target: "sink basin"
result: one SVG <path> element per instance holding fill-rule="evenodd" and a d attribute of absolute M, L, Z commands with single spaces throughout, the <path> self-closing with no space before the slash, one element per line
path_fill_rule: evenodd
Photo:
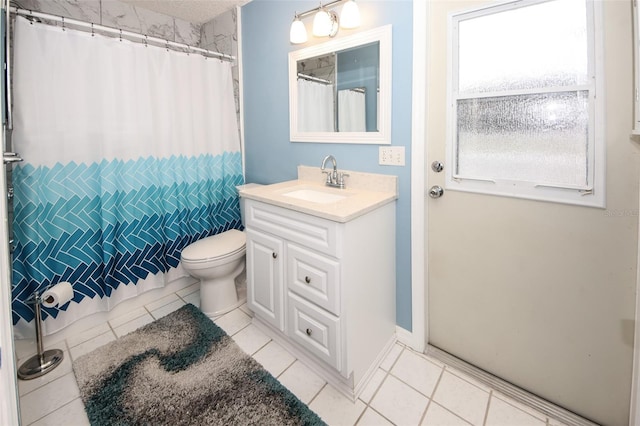
<path fill-rule="evenodd" d="M 347 198 L 347 195 L 337 194 L 338 193 L 320 191 L 320 190 L 305 188 L 307 189 L 299 189 L 288 192 L 283 193 L 282 195 L 306 201 L 322 204 L 326 204 L 336 202 L 341 200 Z"/>

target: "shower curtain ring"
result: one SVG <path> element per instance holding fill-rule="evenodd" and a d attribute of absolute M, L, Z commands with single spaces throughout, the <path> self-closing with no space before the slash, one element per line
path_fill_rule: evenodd
<path fill-rule="evenodd" d="M 148 35 L 145 35 L 145 38 L 143 39 L 143 43 L 145 47 L 148 47 Z"/>
<path fill-rule="evenodd" d="M 64 17 L 60 17 L 62 18 L 62 31 L 66 31 L 65 24 L 65 19 Z"/>
<path fill-rule="evenodd" d="M 93 37 L 95 36 L 94 27 L 94 23 L 91 23 L 91 36 Z"/>
<path fill-rule="evenodd" d="M 33 17 L 33 11 L 31 10 L 29 10 L 30 18 L 32 19 L 28 19 L 30 23 L 30 25 L 33 25 L 34 18 Z"/>
<path fill-rule="evenodd" d="M 169 51 L 169 42 L 170 41 L 166 40 L 166 50 Z"/>
<path fill-rule="evenodd" d="M 122 29 L 119 29 L 119 39 L 121 43 L 122 41 Z"/>

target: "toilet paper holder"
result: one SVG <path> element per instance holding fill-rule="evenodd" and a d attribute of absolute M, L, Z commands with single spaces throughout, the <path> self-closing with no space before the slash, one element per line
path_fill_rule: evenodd
<path fill-rule="evenodd" d="M 41 305 L 44 300 L 44 293 L 52 286 L 49 286 L 40 293 L 36 290 L 32 296 L 28 300 L 28 302 L 34 303 L 35 319 L 35 328 L 36 336 L 37 354 L 31 357 L 20 366 L 17 373 L 18 378 L 25 380 L 35 379 L 46 374 L 56 368 L 63 360 L 64 356 L 62 350 L 57 349 L 43 350 L 42 333 L 42 328 Z"/>

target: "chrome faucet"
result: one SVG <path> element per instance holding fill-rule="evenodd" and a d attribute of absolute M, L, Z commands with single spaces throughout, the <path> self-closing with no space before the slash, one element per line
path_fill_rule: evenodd
<path fill-rule="evenodd" d="M 328 186 L 344 189 L 345 187 L 344 176 L 350 176 L 346 173 L 338 172 L 336 158 L 332 155 L 328 155 L 323 159 L 321 169 L 322 173 L 326 173 L 327 175 L 325 184 Z M 333 171 L 326 171 L 326 164 L 328 160 L 331 160 L 333 167 Z"/>

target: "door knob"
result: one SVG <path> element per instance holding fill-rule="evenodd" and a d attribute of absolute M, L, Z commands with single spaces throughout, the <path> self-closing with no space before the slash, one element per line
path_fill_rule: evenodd
<path fill-rule="evenodd" d="M 444 189 L 441 187 L 437 185 L 433 186 L 432 186 L 429 191 L 429 196 L 432 198 L 441 198 L 444 193 Z"/>

